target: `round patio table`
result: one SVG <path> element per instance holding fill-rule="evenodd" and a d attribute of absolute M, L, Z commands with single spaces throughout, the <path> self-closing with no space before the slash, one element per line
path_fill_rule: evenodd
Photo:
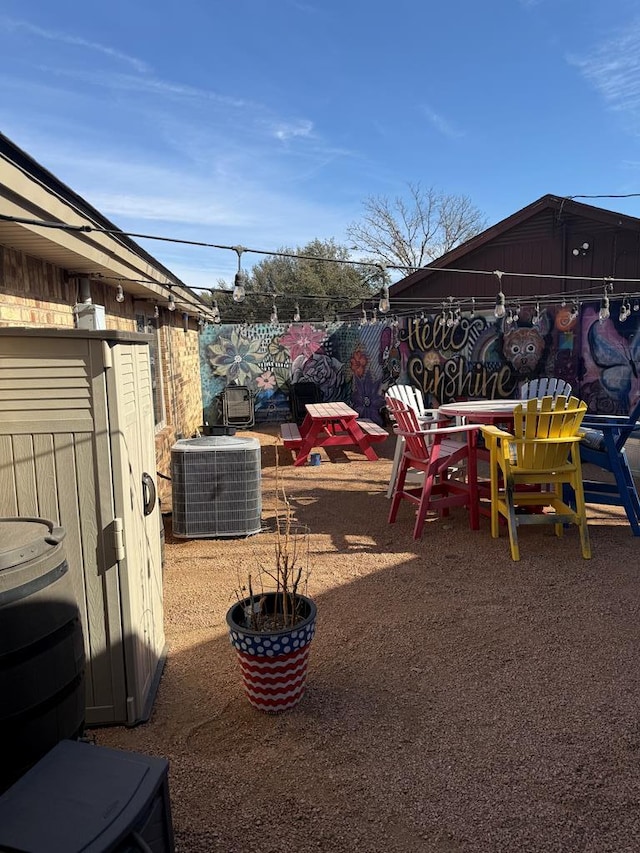
<path fill-rule="evenodd" d="M 499 423 L 512 422 L 513 412 L 516 406 L 527 402 L 520 399 L 501 399 L 497 400 L 484 400 L 464 401 L 442 404 L 438 409 L 438 413 L 450 417 L 464 417 L 467 423 L 494 424 Z"/>
<path fill-rule="evenodd" d="M 512 431 L 514 422 L 514 410 L 517 406 L 522 404 L 526 405 L 527 401 L 520 399 L 501 399 L 497 400 L 486 400 L 464 401 L 442 404 L 437 411 L 447 417 L 455 417 L 464 418 L 465 424 L 481 424 L 501 426 Z M 490 506 L 481 502 L 481 498 L 490 498 L 490 482 L 478 479 L 477 464 L 479 460 L 489 462 L 489 451 L 483 446 L 479 446 L 478 441 L 474 438 L 473 445 L 469 445 L 471 463 L 469 467 L 469 478 L 475 478 L 475 492 L 478 496 L 479 506 L 478 510 L 481 515 L 490 516 Z"/>

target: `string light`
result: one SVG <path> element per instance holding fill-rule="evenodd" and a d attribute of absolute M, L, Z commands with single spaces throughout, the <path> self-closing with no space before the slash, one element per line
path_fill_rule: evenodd
<path fill-rule="evenodd" d="M 213 322 L 216 324 L 220 324 L 221 320 L 221 317 L 217 301 L 216 299 L 212 299 L 212 306 L 211 311 Z"/>
<path fill-rule="evenodd" d="M 532 315 L 532 325 L 537 327 L 540 323 L 541 318 L 540 305 L 538 300 L 535 305 L 534 311 Z"/>
<path fill-rule="evenodd" d="M 122 285 L 118 283 L 116 290 L 116 294 L 115 298 L 118 303 L 121 303 L 125 301 L 125 296 Z"/>
<path fill-rule="evenodd" d="M 632 309 L 629 301 L 628 297 L 624 297 L 622 301 L 619 313 L 619 322 L 625 322 L 630 317 Z"/>
<path fill-rule="evenodd" d="M 160 315 L 160 310 L 158 305 L 156 304 L 155 303 L 154 310 L 154 317 L 156 320 L 159 319 Z"/>
<path fill-rule="evenodd" d="M 389 311 L 391 306 L 389 296 L 388 277 L 387 272 L 385 267 L 381 265 L 380 268 L 380 272 L 382 280 L 382 291 L 379 302 L 378 309 L 379 312 L 385 314 Z"/>
<path fill-rule="evenodd" d="M 119 237 L 126 236 L 199 246 L 204 246 L 235 251 L 238 256 L 239 290 L 244 290 L 248 277 L 241 268 L 241 254 L 245 252 L 284 257 L 290 257 L 297 260 L 309 259 L 324 262 L 382 267 L 377 263 L 304 255 L 299 253 L 279 252 L 256 249 L 250 249 L 240 246 L 228 246 L 210 243 L 129 232 L 125 232 L 120 229 L 106 229 L 85 225 L 79 226 L 56 222 L 47 222 L 0 214 L 0 221 L 7 221 L 76 232 L 98 232 Z M 602 277 L 579 275 L 533 273 L 466 269 L 448 267 L 429 266 L 421 269 L 427 274 L 441 272 L 458 274 L 495 275 L 498 279 L 500 288 L 494 309 L 496 317 L 506 308 L 502 284 L 503 276 L 516 276 L 523 279 L 529 278 L 587 282 L 602 281 Z M 543 300 L 545 304 L 551 304 L 555 301 L 560 302 L 565 308 L 568 298 L 572 305 L 579 301 L 578 297 L 585 298 L 585 291 L 592 292 L 598 290 L 597 286 L 590 288 L 582 287 L 580 291 L 566 291 L 555 294 L 545 294 Z M 133 279 L 122 277 L 121 281 L 138 281 L 158 287 L 170 289 L 172 285 L 168 282 L 145 279 Z M 406 306 L 404 316 L 415 313 L 415 309 L 409 307 L 414 300 L 394 296 L 394 304 Z M 407 271 L 415 271 L 415 267 L 387 264 L 384 270 L 393 269 Z M 181 308 L 186 302 L 190 308 L 202 307 L 190 302 L 189 295 L 180 294 Z M 632 293 L 633 311 L 640 311 L 640 295 Z M 168 310 L 176 310 L 175 298 L 170 291 L 167 306 Z M 640 279 L 618 279 L 619 284 L 640 284 Z M 118 277 L 92 273 L 92 277 L 108 279 L 114 281 Z M 472 298 L 470 316 L 474 316 L 477 309 L 476 300 Z M 479 299 L 481 310 L 485 311 L 484 304 L 490 310 L 490 298 L 485 302 Z M 604 279 L 613 289 L 613 277 L 609 277 Z M 512 310 L 513 321 L 517 322 L 517 311 Z M 349 302 L 349 297 L 331 297 Z M 579 197 L 618 197 L 616 196 L 575 196 Z M 624 313 L 626 314 L 630 301 L 627 296 L 627 305 Z M 205 290 L 196 286 L 195 290 Z M 422 298 L 422 302 L 431 302 Z M 229 292 L 225 287 L 222 292 Z"/>
<path fill-rule="evenodd" d="M 499 291 L 496 298 L 496 302 L 494 312 L 496 318 L 501 320 L 505 315 L 505 296 L 502 290 L 502 281 L 503 271 L 496 270 L 494 273 L 498 279 L 499 285 Z"/>
<path fill-rule="evenodd" d="M 237 253 L 238 265 L 238 269 L 235 275 L 233 292 L 232 297 L 235 303 L 240 303 L 244 301 L 246 293 L 247 274 L 241 269 L 241 259 L 242 253 L 246 250 L 241 246 L 236 246 L 232 249 Z"/>
<path fill-rule="evenodd" d="M 299 310 L 299 305 L 297 302 L 295 305 L 293 317 L 293 322 L 296 323 L 300 322 L 301 318 L 300 309 Z"/>
<path fill-rule="evenodd" d="M 176 308 L 175 298 L 172 291 L 170 290 L 168 298 L 167 309 L 171 312 L 175 312 Z"/>
<path fill-rule="evenodd" d="M 270 323 L 273 324 L 277 324 L 278 322 L 278 318 L 277 307 L 274 299 L 270 316 Z"/>
<path fill-rule="evenodd" d="M 609 300 L 608 295 L 607 287 L 605 286 L 602 300 L 601 305 L 599 312 L 599 318 L 600 322 L 606 321 L 610 316 Z"/>

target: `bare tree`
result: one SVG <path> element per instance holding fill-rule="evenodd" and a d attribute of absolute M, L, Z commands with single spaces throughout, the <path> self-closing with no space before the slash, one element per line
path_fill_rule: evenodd
<path fill-rule="evenodd" d="M 433 188 L 423 189 L 419 183 L 408 183 L 408 198 L 397 197 L 392 201 L 383 196 L 369 196 L 363 203 L 365 213 L 362 220 L 351 224 L 346 231 L 354 249 L 368 253 L 378 263 L 411 269 L 421 267 L 458 245 L 474 236 L 486 227 L 485 217 L 472 203 L 467 196 L 445 194 Z"/>

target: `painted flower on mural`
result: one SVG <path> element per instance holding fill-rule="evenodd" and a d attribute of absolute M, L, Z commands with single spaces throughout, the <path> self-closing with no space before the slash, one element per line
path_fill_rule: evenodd
<path fill-rule="evenodd" d="M 207 346 L 208 359 L 215 371 L 225 376 L 228 382 L 237 382 L 241 384 L 251 383 L 255 378 L 263 372 L 261 365 L 265 355 L 261 352 L 261 340 L 249 340 L 234 329 L 227 335 L 221 335 L 212 343 Z"/>
<path fill-rule="evenodd" d="M 282 345 L 288 349 L 292 361 L 301 356 L 309 357 L 322 348 L 326 332 L 316 330 L 312 325 L 305 323 L 301 325 L 292 325 L 284 335 L 280 339 Z"/>
<path fill-rule="evenodd" d="M 433 370 L 436 366 L 442 364 L 443 360 L 439 353 L 434 350 L 429 351 L 425 352 L 422 359 L 425 369 L 429 370 Z"/>
<path fill-rule="evenodd" d="M 268 354 L 274 362 L 281 364 L 289 361 L 290 359 L 289 351 L 281 336 L 276 336 L 271 339 L 268 346 Z"/>
<path fill-rule="evenodd" d="M 344 365 L 338 360 L 319 352 L 317 352 L 308 358 L 300 354 L 292 363 L 292 372 L 291 379 L 293 383 L 304 381 L 313 382 L 321 388 L 325 401 L 338 400 L 344 383 Z"/>
<path fill-rule="evenodd" d="M 381 410 L 385 403 L 381 390 L 380 381 L 371 376 L 371 374 L 367 372 L 363 377 L 354 376 L 352 391 L 352 404 L 361 417 L 372 420 L 379 424 L 382 424 Z"/>
<path fill-rule="evenodd" d="M 351 357 L 350 362 L 351 370 L 354 376 L 360 377 L 364 376 L 369 360 L 367 355 L 362 349 L 357 349 Z"/>
<path fill-rule="evenodd" d="M 267 371 L 256 377 L 255 382 L 256 388 L 260 391 L 273 391 L 276 387 L 276 375 L 271 371 Z"/>

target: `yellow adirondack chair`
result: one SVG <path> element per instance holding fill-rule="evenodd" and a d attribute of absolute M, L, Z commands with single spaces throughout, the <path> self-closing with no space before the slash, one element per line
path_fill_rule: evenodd
<path fill-rule="evenodd" d="M 481 426 L 490 455 L 491 483 L 491 535 L 496 539 L 499 535 L 499 515 L 507 519 L 513 561 L 519 560 L 518 527 L 523 524 L 554 524 L 556 535 L 561 537 L 564 524 L 575 524 L 579 527 L 582 553 L 584 559 L 589 559 L 591 554 L 586 515 L 579 447 L 581 436 L 579 429 L 588 405 L 574 397 L 541 398 L 524 401 L 514 411 L 513 435 L 494 426 Z M 574 489 L 576 510 L 562 500 L 563 484 L 568 484 Z M 539 511 L 544 507 L 554 511 Z"/>

